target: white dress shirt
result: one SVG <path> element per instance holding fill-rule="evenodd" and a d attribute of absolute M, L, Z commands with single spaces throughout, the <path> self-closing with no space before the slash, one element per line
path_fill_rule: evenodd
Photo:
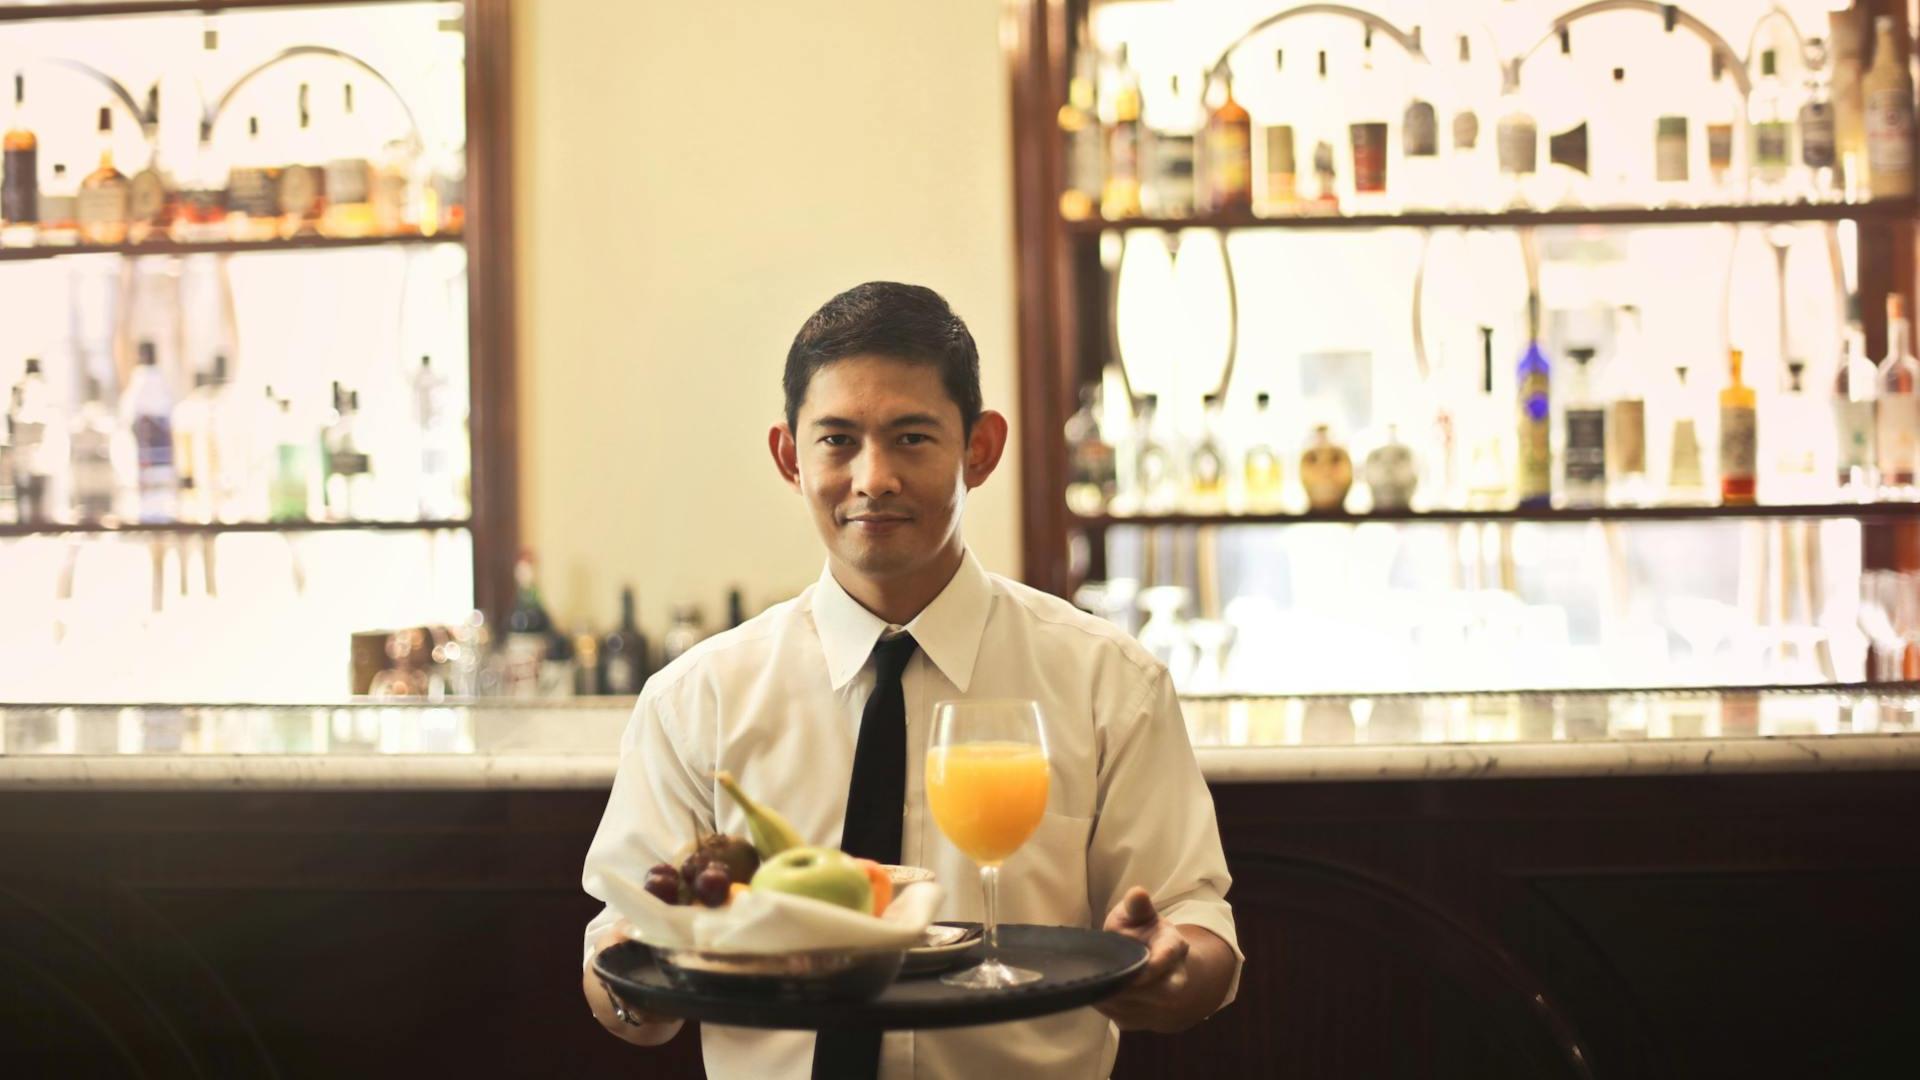
<path fill-rule="evenodd" d="M 985 571 L 969 552 L 949 585 L 906 627 L 920 646 L 902 676 L 909 732 L 902 863 L 932 868 L 948 891 L 941 919 L 979 920 L 983 903 L 975 865 L 942 835 L 925 807 L 924 762 L 935 702 L 956 698 L 1032 698 L 1040 702 L 1052 769 L 1047 811 L 1033 837 L 1005 864 L 1000 885 L 1001 922 L 1097 927 L 1130 886 L 1145 886 L 1165 919 L 1213 931 L 1239 953 L 1226 894 L 1230 883 L 1211 803 L 1166 669 L 1119 629 L 1049 595 Z M 832 846 L 839 842 L 861 715 L 875 678 L 869 654 L 889 625 L 848 596 L 829 569 L 803 594 L 695 647 L 647 682 L 623 738 L 621 759 L 605 813 L 585 862 L 584 888 L 604 901 L 598 870 L 613 866 L 636 880 L 687 842 L 693 826 L 745 835 L 744 815 L 710 778 L 714 769 L 729 769 L 754 798 L 782 811 L 809 842 Z M 1107 1077 L 1118 1047 L 1118 1029 L 1090 1007 L 1031 1021 L 961 1029 L 887 1033 L 880 1063 L 883 1077 Z M 703 1051 L 710 1076 L 764 1080 L 809 1076 L 814 1035 L 703 1025 Z M 588 924 L 587 947 L 616 917 L 609 909 Z"/>

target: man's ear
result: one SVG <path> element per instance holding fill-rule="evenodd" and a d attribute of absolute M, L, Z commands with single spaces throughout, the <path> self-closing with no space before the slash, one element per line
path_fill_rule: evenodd
<path fill-rule="evenodd" d="M 789 487 L 798 492 L 800 488 L 796 443 L 786 423 L 777 423 L 770 428 L 768 435 L 768 446 L 776 468 Z"/>
<path fill-rule="evenodd" d="M 1008 421 L 1002 414 L 990 410 L 982 413 L 975 422 L 968 437 L 964 476 L 966 486 L 970 490 L 983 484 L 996 468 L 1004 452 L 1009 433 Z"/>

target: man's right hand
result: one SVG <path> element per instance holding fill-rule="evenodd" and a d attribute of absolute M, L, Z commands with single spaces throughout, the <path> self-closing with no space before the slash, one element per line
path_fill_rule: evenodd
<path fill-rule="evenodd" d="M 615 1014 L 613 1001 L 609 992 L 589 963 L 583 971 L 582 986 L 592 1014 L 607 1031 L 626 1042 L 641 1046 L 657 1046 L 669 1041 L 679 1030 L 683 1022 L 679 1019 L 640 1011 L 627 1006 L 627 1015 L 641 1023 L 624 1022 Z M 628 939 L 624 920 L 605 934 L 595 943 L 594 955 L 611 945 Z"/>

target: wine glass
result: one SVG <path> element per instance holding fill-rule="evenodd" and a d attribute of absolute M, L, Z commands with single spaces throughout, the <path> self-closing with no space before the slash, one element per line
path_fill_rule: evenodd
<path fill-rule="evenodd" d="M 997 959 L 997 887 L 1002 863 L 1020 848 L 1038 827 L 1047 804 L 1050 774 L 1040 708 L 1032 699 L 948 701 L 937 702 L 925 770 L 929 808 L 943 835 L 978 865 L 984 894 L 983 920 L 985 960 L 977 966 L 941 979 L 944 984 L 967 989 L 1004 989 L 1039 980 L 1040 973 L 1008 966 Z"/>

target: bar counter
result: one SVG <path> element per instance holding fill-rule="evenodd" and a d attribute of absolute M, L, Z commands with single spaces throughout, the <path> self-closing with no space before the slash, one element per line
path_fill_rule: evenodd
<path fill-rule="evenodd" d="M 1794 690 L 1284 699 L 1189 699 L 1184 707 L 1201 764 L 1213 786 L 1246 968 L 1236 1003 L 1191 1033 L 1126 1036 L 1115 1075 L 1597 1077 L 1899 1075 L 1909 1064 L 1902 1034 L 1920 1008 L 1920 924 L 1911 914 L 1920 889 L 1920 735 L 1913 724 L 1920 686 Z M 696 1038 L 647 1052 L 600 1033 L 578 997 L 577 932 L 598 906 L 578 890 L 580 861 L 604 803 L 627 702 L 0 707 L 0 1042 L 29 1075 L 329 1076 L 464 1071 L 477 1075 L 700 1075 Z"/>

